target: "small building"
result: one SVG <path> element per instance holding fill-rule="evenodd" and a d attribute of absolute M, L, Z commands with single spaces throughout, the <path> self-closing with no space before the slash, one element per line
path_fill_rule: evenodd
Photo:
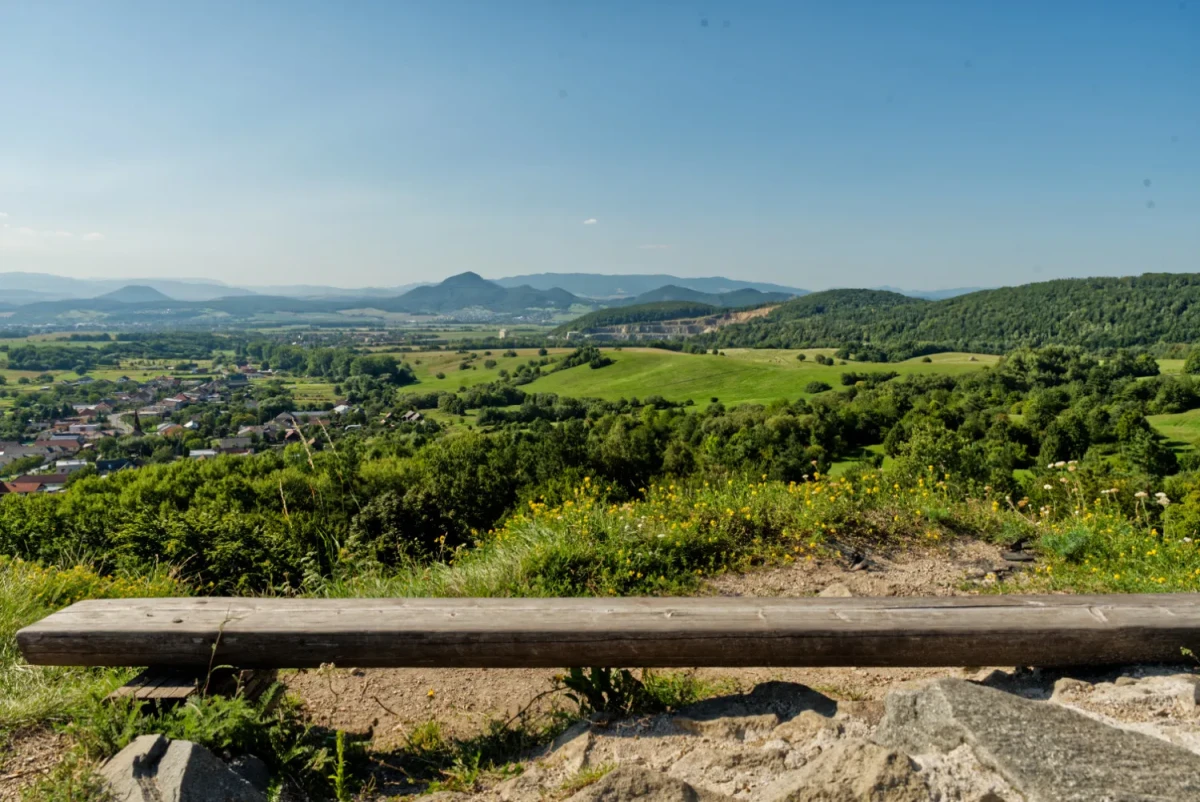
<path fill-rule="evenodd" d="M 223 453 L 233 451 L 239 451 L 251 448 L 251 437 L 247 436 L 235 436 L 231 437 L 221 438 L 217 440 L 217 450 Z"/>
<path fill-rule="evenodd" d="M 38 493 L 51 493 L 61 491 L 67 482 L 68 475 L 61 473 L 53 474 L 30 474 L 19 477 L 8 483 L 9 492 L 21 494 Z"/>
<path fill-rule="evenodd" d="M 84 460 L 70 459 L 58 460 L 55 463 L 55 472 L 60 474 L 69 475 L 85 468 L 92 464 Z"/>
<path fill-rule="evenodd" d="M 219 455 L 219 452 L 213 449 L 194 449 L 189 452 L 188 457 L 189 459 L 198 460 L 203 460 L 215 458 Z"/>
<path fill-rule="evenodd" d="M 102 476 L 106 476 L 119 471 L 137 467 L 136 463 L 128 459 L 119 458 L 117 459 L 100 459 L 96 460 L 95 465 L 98 473 Z"/>

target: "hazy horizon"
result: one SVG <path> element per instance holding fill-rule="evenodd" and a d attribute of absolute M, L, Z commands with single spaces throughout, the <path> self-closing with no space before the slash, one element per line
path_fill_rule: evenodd
<path fill-rule="evenodd" d="M 536 273 L 671 274 L 686 278 L 725 276 L 808 289 L 889 286 L 920 290 L 1009 285 L 1067 277 L 1198 271 L 1200 265 L 1200 6 L 1177 2 L 1039 3 L 850 3 L 808 8 L 780 1 L 701 7 L 688 3 L 579 5 L 529 1 L 516 3 L 206 4 L 196 6 L 69 2 L 0 7 L 0 272 L 39 272 L 84 279 L 211 279 L 242 287 L 305 284 L 352 288 L 432 282 L 469 270 L 490 278 Z"/>

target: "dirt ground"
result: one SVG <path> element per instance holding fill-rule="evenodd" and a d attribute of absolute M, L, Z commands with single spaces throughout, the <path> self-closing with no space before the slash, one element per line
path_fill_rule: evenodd
<path fill-rule="evenodd" d="M 5 743 L 0 743 L 0 802 L 12 802 L 19 799 L 21 789 L 49 771 L 59 760 L 63 738 L 45 729 L 18 731 Z"/>
<path fill-rule="evenodd" d="M 289 673 L 281 677 L 290 692 L 302 698 L 317 724 L 370 736 L 371 746 L 384 768 L 390 756 L 403 749 L 409 733 L 425 722 L 436 719 L 446 736 L 464 738 L 482 733 L 491 720 L 508 720 L 524 710 L 575 709 L 562 692 L 556 692 L 555 671 L 540 669 L 362 669 L 340 668 Z M 893 554 L 870 554 L 852 566 L 848 560 L 812 562 L 718 577 L 706 585 L 704 593 L 729 596 L 814 596 L 818 594 L 866 596 L 939 596 L 977 594 L 1000 582 L 1023 583 L 1022 564 L 1004 563 L 999 547 L 978 541 L 958 540 L 951 544 Z M 965 677 L 976 675 L 984 666 L 961 669 L 831 668 L 695 669 L 688 673 L 745 691 L 771 680 L 801 683 L 840 701 L 878 700 L 902 683 L 946 676 Z M 403 787 L 388 788 L 386 783 L 379 791 L 401 792 Z"/>

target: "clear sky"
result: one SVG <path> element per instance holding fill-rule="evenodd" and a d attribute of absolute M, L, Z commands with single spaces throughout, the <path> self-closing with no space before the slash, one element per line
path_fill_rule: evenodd
<path fill-rule="evenodd" d="M 1200 270 L 1200 0 L 857 2 L 495 0 L 412 2 L 32 2 L 0 0 L 0 268 L 89 277 L 205 277 L 243 284 L 398 285 L 473 270 L 490 277 L 544 271 L 653 272 L 750 278 L 809 288 L 888 285 L 925 288 L 1010 284 L 1066 276 Z"/>

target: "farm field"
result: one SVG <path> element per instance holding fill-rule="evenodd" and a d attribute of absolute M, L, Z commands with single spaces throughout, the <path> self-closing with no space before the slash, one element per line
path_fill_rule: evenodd
<path fill-rule="evenodd" d="M 742 403 L 765 403 L 783 398 L 792 399 L 805 395 L 805 385 L 819 380 L 834 387 L 840 386 L 841 375 L 846 372 L 895 371 L 902 375 L 917 374 L 958 375 L 979 369 L 998 360 L 996 356 L 955 353 L 936 355 L 928 363 L 917 359 L 899 363 L 849 363 L 845 365 L 817 365 L 812 358 L 819 353 L 831 354 L 833 349 L 812 349 L 805 351 L 809 358 L 804 362 L 797 360 L 797 350 L 729 349 L 724 356 L 685 354 L 655 349 L 630 348 L 621 350 L 603 349 L 615 363 L 598 371 L 584 366 L 545 376 L 528 386 L 538 391 L 613 399 L 659 395 L 674 401 L 692 401 L 702 406 L 715 397 L 727 405 Z"/>

